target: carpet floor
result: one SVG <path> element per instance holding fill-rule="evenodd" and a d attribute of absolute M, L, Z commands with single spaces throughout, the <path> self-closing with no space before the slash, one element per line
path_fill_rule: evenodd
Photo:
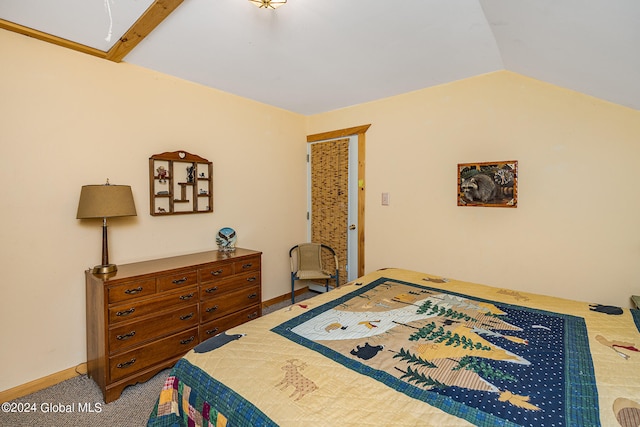
<path fill-rule="evenodd" d="M 147 382 L 126 387 L 119 399 L 108 404 L 104 403 L 102 392 L 96 383 L 86 375 L 76 377 L 23 397 L 4 404 L 0 413 L 0 426 L 15 427 L 38 427 L 43 426 L 66 427 L 140 427 L 145 426 L 169 372 L 168 369 L 160 372 Z M 264 315 L 290 305 L 288 300 L 268 307 L 263 310 Z M 313 292 L 308 292 L 296 297 L 296 303 L 317 295 Z"/>

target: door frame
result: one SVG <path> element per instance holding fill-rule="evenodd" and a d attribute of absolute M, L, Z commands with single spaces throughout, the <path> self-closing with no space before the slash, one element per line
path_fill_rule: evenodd
<path fill-rule="evenodd" d="M 307 143 L 316 142 L 344 137 L 356 136 L 358 147 L 358 166 L 357 177 L 358 191 L 357 204 L 358 218 L 357 241 L 358 254 L 357 255 L 357 265 L 358 277 L 364 275 L 365 245 L 364 247 L 365 237 L 365 156 L 365 150 L 366 144 L 365 133 L 372 124 L 368 124 L 359 126 L 332 131 L 315 134 L 307 136 Z"/>

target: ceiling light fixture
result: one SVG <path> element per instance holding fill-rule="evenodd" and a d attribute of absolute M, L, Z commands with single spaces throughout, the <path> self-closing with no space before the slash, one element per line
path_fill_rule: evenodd
<path fill-rule="evenodd" d="M 258 7 L 261 8 L 277 9 L 279 7 L 287 3 L 287 0 L 248 0 L 252 3 Z"/>

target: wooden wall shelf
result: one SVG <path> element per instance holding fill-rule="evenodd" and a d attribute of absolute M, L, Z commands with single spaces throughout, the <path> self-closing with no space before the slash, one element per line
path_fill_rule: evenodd
<path fill-rule="evenodd" d="M 206 213 L 213 212 L 213 163 L 197 155 L 182 151 L 176 151 L 153 155 L 149 159 L 150 207 L 150 215 L 157 216 L 183 214 Z"/>

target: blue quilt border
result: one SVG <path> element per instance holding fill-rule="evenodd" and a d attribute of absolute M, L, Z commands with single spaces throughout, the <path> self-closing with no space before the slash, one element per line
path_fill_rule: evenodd
<path fill-rule="evenodd" d="M 565 365 L 565 396 L 565 408 L 568 426 L 600 426 L 598 395 L 593 365 L 589 352 L 584 353 L 577 350 L 581 348 L 589 348 L 586 324 L 583 318 L 494 301 L 453 291 L 449 289 L 436 288 L 384 277 L 382 277 L 366 285 L 363 285 L 358 289 L 310 310 L 275 327 L 272 331 L 290 340 L 333 359 L 350 369 L 373 378 L 408 396 L 421 400 L 450 414 L 466 420 L 477 426 L 486 427 L 501 426 L 510 427 L 519 425 L 474 408 L 469 407 L 450 398 L 434 392 L 420 390 L 401 381 L 387 373 L 370 368 L 324 346 L 316 343 L 291 332 L 294 327 L 314 317 L 322 312 L 340 305 L 357 295 L 365 292 L 382 283 L 390 281 L 406 285 L 450 294 L 478 301 L 498 304 L 519 309 L 525 308 L 532 311 L 563 317 L 570 325 L 565 336 L 565 354 L 577 355 L 577 359 Z"/>
<path fill-rule="evenodd" d="M 630 311 L 638 332 L 640 332 L 640 309 L 635 309 L 631 308 Z"/>

